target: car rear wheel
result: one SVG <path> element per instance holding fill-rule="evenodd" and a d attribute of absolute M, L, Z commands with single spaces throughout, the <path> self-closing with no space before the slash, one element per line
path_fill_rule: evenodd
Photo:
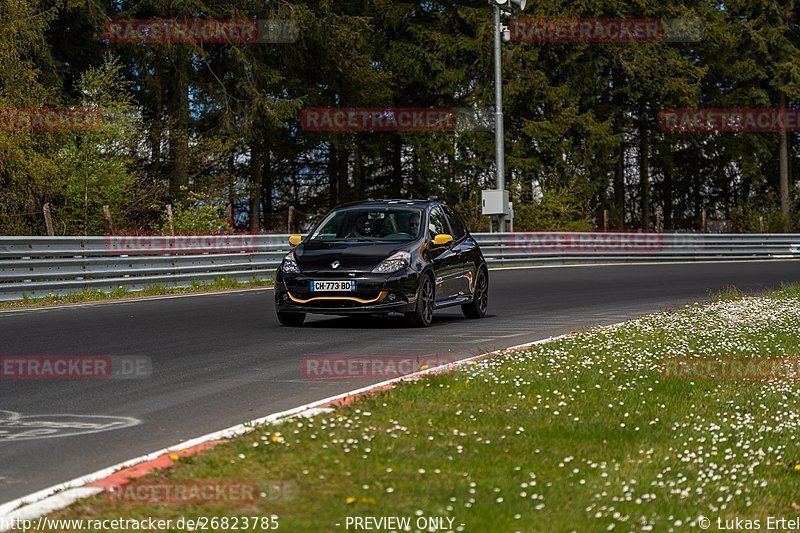
<path fill-rule="evenodd" d="M 432 320 L 435 297 L 433 282 L 429 275 L 425 275 L 421 281 L 419 286 L 415 311 L 405 313 L 406 318 L 412 327 L 427 327 L 431 325 Z"/>
<path fill-rule="evenodd" d="M 478 276 L 476 282 L 475 290 L 472 302 L 461 306 L 463 314 L 468 318 L 484 318 L 488 307 L 488 276 L 485 270 L 481 268 L 478 272 Z"/>
<path fill-rule="evenodd" d="M 302 325 L 306 317 L 306 313 L 304 313 L 277 312 L 277 316 L 279 321 L 283 326 L 292 327 L 297 327 Z"/>

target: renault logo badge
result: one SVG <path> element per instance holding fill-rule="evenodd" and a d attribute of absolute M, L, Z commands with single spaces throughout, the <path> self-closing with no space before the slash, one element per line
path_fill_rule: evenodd
<path fill-rule="evenodd" d="M 340 266 L 340 262 L 339 261 L 335 261 L 331 263 L 331 267 L 334 269 L 336 269 Z"/>

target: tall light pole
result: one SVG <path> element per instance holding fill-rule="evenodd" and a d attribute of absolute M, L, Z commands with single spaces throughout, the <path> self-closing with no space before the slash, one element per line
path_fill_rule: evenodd
<path fill-rule="evenodd" d="M 495 92 L 495 129 L 496 137 L 495 141 L 496 159 L 496 186 L 499 191 L 505 191 L 504 127 L 502 79 L 502 44 L 503 28 L 501 22 L 501 11 L 509 13 L 518 13 L 525 9 L 528 0 L 491 0 L 494 13 L 494 48 Z M 498 215 L 499 223 L 499 232 L 505 231 L 505 214 Z"/>

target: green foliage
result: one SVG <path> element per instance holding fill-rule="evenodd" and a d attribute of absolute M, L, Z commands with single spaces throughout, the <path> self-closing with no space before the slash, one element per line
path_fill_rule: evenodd
<path fill-rule="evenodd" d="M 195 234 L 212 233 L 225 233 L 232 229 L 229 225 L 224 213 L 214 204 L 212 199 L 190 191 L 187 196 L 186 203 L 173 206 L 173 223 L 175 231 Z M 161 230 L 166 232 L 170 229 L 166 214 L 162 222 Z"/>
<path fill-rule="evenodd" d="M 770 233 L 778 233 L 782 231 L 782 216 L 779 202 L 774 193 L 771 193 L 760 199 L 750 199 L 746 201 L 732 210 L 731 217 L 735 230 L 748 233 L 756 233 L 760 232 L 763 225 L 763 231 Z"/>
<path fill-rule="evenodd" d="M 101 207 L 108 204 L 117 230 L 144 230 L 161 227 L 165 204 L 173 203 L 184 227 L 217 228 L 221 212 L 231 206 L 236 229 L 264 228 L 270 214 L 291 207 L 316 215 L 339 203 L 367 198 L 439 196 L 460 209 L 474 228 L 489 229 L 477 210 L 479 193 L 494 184 L 494 139 L 491 131 L 420 133 L 309 133 L 299 123 L 304 107 L 473 107 L 491 114 L 494 103 L 492 10 L 486 1 L 309 0 L 176 2 L 161 0 L 146 2 L 0 1 L 0 107 L 101 107 L 108 119 L 101 131 L 86 133 L 0 133 L 0 234 L 43 233 L 42 204 L 51 203 L 58 234 L 101 233 L 107 230 Z M 503 43 L 507 184 L 515 200 L 518 229 L 585 229 L 598 226 L 603 209 L 629 229 L 651 226 L 659 214 L 670 229 L 697 229 L 702 210 L 752 232 L 758 215 L 772 228 L 779 172 L 777 134 L 674 134 L 659 130 L 659 110 L 675 107 L 792 107 L 800 102 L 799 22 L 795 4 L 768 0 L 719 3 L 692 0 L 628 3 L 600 0 L 575 3 L 547 0 L 530 4 L 524 17 L 692 19 L 704 25 L 704 38 L 695 42 L 609 43 Z M 299 39 L 293 43 L 109 43 L 102 38 L 105 21 L 129 18 L 278 19 L 296 24 Z M 791 184 L 800 171 L 797 133 L 790 134 Z M 534 183 L 546 193 L 541 204 L 535 204 Z"/>
<path fill-rule="evenodd" d="M 85 107 L 102 109 L 103 126 L 97 131 L 64 135 L 64 142 L 56 158 L 64 184 L 63 202 L 55 224 L 65 227 L 65 233 L 102 234 L 106 229 L 106 223 L 102 215 L 102 206 L 110 205 L 112 218 L 124 227 L 129 225 L 122 215 L 132 209 L 130 201 L 142 201 L 140 185 L 143 177 L 135 170 L 135 160 L 132 155 L 138 142 L 143 138 L 143 127 L 139 116 L 121 76 L 122 67 L 116 59 L 109 56 L 101 68 L 91 68 L 80 77 L 79 89 L 86 99 L 81 103 Z"/>
<path fill-rule="evenodd" d="M 43 79 L 50 72 L 49 51 L 45 38 L 48 26 L 56 14 L 54 9 L 40 9 L 36 2 L 21 2 L 17 0 L 0 0 L 0 108 L 20 108 L 37 107 L 53 101 L 58 95 L 57 88 L 44 84 Z M 51 135 L 10 132 L 0 127 L 0 234 L 16 234 L 39 233 L 45 229 L 41 223 L 42 203 L 58 194 L 61 188 L 58 178 L 59 170 L 51 155 L 58 142 Z"/>
<path fill-rule="evenodd" d="M 540 202 L 536 204 L 515 205 L 515 230 L 522 231 L 590 231 L 595 229 L 594 221 L 588 206 L 580 201 L 567 187 L 546 192 Z"/>

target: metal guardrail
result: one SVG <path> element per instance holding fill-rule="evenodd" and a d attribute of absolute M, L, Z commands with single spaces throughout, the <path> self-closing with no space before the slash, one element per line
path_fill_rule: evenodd
<path fill-rule="evenodd" d="M 179 287 L 225 278 L 238 281 L 263 280 L 271 278 L 289 248 L 287 235 L 217 235 L 213 236 L 139 237 L 0 237 L 0 301 L 39 297 L 93 289 L 108 291 L 118 288 L 137 290 L 151 286 Z M 544 265 L 676 261 L 698 261 L 786 259 L 800 259 L 800 234 L 579 233 L 575 232 L 474 234 L 490 266 Z"/>

